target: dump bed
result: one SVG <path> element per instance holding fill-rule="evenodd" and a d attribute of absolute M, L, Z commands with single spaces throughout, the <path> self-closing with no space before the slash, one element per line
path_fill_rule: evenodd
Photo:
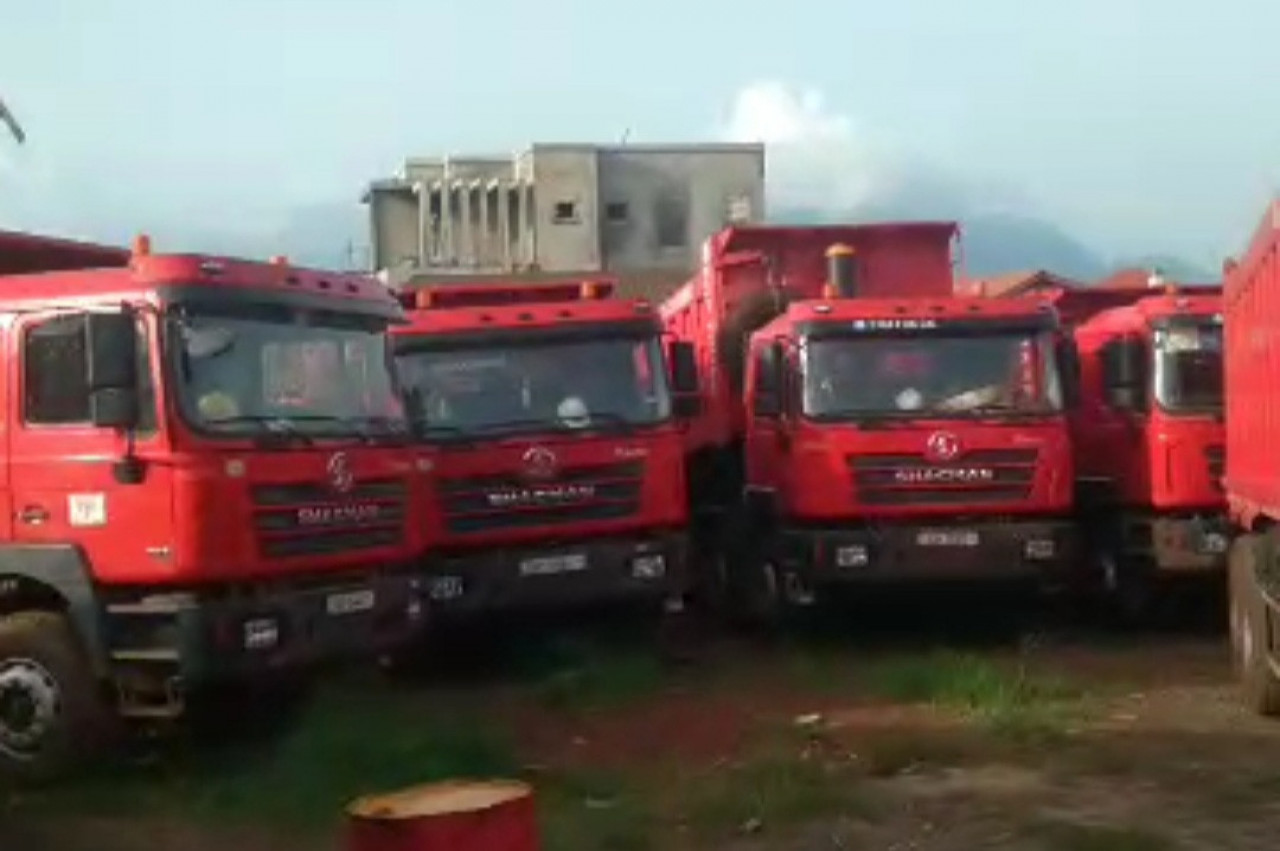
<path fill-rule="evenodd" d="M 1244 256 L 1226 270 L 1224 288 L 1225 352 L 1226 486 L 1231 513 L 1246 528 L 1258 518 L 1280 519 L 1280 454 L 1274 449 L 1280 435 L 1280 332 L 1280 202 L 1272 202 Z"/>
<path fill-rule="evenodd" d="M 131 253 L 125 248 L 69 240 L 22 232 L 0 231 L 0 275 L 36 273 L 40 272 L 126 266 Z"/>
<path fill-rule="evenodd" d="M 700 268 L 693 277 L 663 303 L 660 310 L 666 330 L 694 345 L 703 384 L 703 412 L 687 432 L 691 449 L 726 444 L 742 431 L 741 382 L 744 343 L 751 332 L 782 312 L 790 302 L 821 297 L 827 280 L 827 249 L 840 243 L 854 249 L 855 296 L 878 298 L 944 298 L 952 295 L 954 287 L 952 248 L 959 229 L 956 223 L 928 221 L 803 227 L 761 226 L 726 228 L 704 242 Z"/>

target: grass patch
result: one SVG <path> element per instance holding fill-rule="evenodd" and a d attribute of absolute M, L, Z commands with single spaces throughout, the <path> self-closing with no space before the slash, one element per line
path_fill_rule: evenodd
<path fill-rule="evenodd" d="M 982 737 L 963 731 L 937 731 L 911 730 L 907 731 L 880 731 L 857 739 L 852 743 L 864 772 L 869 776 L 880 778 L 891 777 L 917 768 L 950 767 L 990 758 L 990 752 Z"/>
<path fill-rule="evenodd" d="M 905 703 L 926 703 L 958 709 L 974 717 L 999 736 L 1030 744 L 1042 744 L 1064 736 L 1073 710 L 1077 708 L 1084 694 L 1061 680 L 1033 675 L 1021 664 L 1012 670 L 979 657 L 947 651 L 883 661 L 862 676 L 866 687 L 875 694 Z"/>
<path fill-rule="evenodd" d="M 1062 820 L 1042 820 L 1028 827 L 1026 831 L 1028 836 L 1037 840 L 1045 851 L 1174 851 L 1178 846 L 1171 838 L 1148 830 L 1133 828 L 1083 824 Z"/>
<path fill-rule="evenodd" d="M 45 817 L 67 812 L 101 816 L 141 810 L 205 824 L 248 824 L 290 831 L 330 831 L 341 819 L 344 806 L 356 797 L 440 779 L 511 776 L 518 768 L 512 749 L 501 732 L 481 725 L 470 713 L 424 709 L 422 704 L 377 689 L 358 693 L 324 694 L 287 734 L 269 742 L 238 742 L 234 747 L 214 748 L 198 745 L 166 754 L 162 764 L 116 771 L 107 776 L 85 778 L 39 797 L 28 799 L 25 805 Z"/>
<path fill-rule="evenodd" d="M 661 847 L 655 838 L 656 822 L 642 790 L 621 776 L 578 773 L 555 774 L 539 779 L 537 786 L 541 840 L 546 851 L 648 851 Z"/>
<path fill-rule="evenodd" d="M 782 753 L 767 753 L 750 759 L 686 777 L 676 786 L 680 798 L 672 803 L 679 824 L 699 840 L 710 841 L 743 832 L 782 830 L 838 813 L 865 813 L 868 805 L 858 785 L 858 775 L 846 766 L 823 760 Z"/>
<path fill-rule="evenodd" d="M 533 692 L 534 697 L 549 708 L 564 711 L 581 711 L 618 707 L 656 693 L 667 683 L 667 673 L 651 640 L 638 644 L 624 632 L 620 637 L 610 632 L 597 630 L 589 633 L 569 634 L 541 637 L 522 646 L 512 661 L 517 680 Z"/>

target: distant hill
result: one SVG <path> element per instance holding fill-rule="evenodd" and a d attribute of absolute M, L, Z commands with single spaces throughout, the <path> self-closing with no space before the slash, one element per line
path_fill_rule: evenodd
<path fill-rule="evenodd" d="M 1096 280 L 1121 267 L 1159 267 L 1171 279 L 1206 282 L 1217 278 L 1216 273 L 1172 255 L 1155 255 L 1112 259 L 1084 244 L 1053 223 L 1036 218 L 1007 213 L 978 213 L 958 216 L 962 229 L 965 271 L 971 277 L 989 277 L 1008 272 L 1042 268 L 1058 274 L 1083 280 Z M 360 204 L 311 204 L 290 211 L 275 230 L 249 234 L 230 231 L 175 234 L 176 241 L 187 249 L 226 252 L 261 258 L 283 253 L 296 263 L 327 268 L 366 267 L 368 233 L 367 212 Z M 784 224 L 817 224 L 844 221 L 872 221 L 918 217 L 941 217 L 895 204 L 844 213 L 796 207 L 775 210 L 770 219 Z"/>
<path fill-rule="evenodd" d="M 979 213 L 958 217 L 961 223 L 966 274 L 972 277 L 990 277 L 1009 272 L 1030 269 L 1045 269 L 1064 276 L 1089 281 L 1096 280 L 1119 268 L 1134 266 L 1158 267 L 1169 277 L 1177 280 L 1208 281 L 1216 277 L 1213 273 L 1180 258 L 1163 255 L 1129 258 L 1110 258 L 1090 248 L 1054 224 L 1035 218 L 1003 213 Z M 918 211 L 912 212 L 887 206 L 845 214 L 799 208 L 779 209 L 772 218 L 780 222 L 794 224 L 817 224 L 826 222 L 891 220 L 911 216 L 929 216 Z"/>

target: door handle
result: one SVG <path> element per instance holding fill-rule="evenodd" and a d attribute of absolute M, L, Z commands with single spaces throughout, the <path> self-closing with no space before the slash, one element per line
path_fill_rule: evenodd
<path fill-rule="evenodd" d="M 42 506 L 36 505 L 26 505 L 17 513 L 17 518 L 20 522 L 31 525 L 38 525 L 42 524 L 49 519 L 49 511 Z"/>

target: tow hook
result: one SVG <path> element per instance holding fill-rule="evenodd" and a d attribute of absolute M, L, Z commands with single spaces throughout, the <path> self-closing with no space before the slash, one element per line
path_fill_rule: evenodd
<path fill-rule="evenodd" d="M 793 571 L 787 571 L 784 575 L 784 595 L 789 604 L 800 606 L 808 606 L 813 604 L 815 600 L 814 592 L 805 585 L 799 574 Z"/>

